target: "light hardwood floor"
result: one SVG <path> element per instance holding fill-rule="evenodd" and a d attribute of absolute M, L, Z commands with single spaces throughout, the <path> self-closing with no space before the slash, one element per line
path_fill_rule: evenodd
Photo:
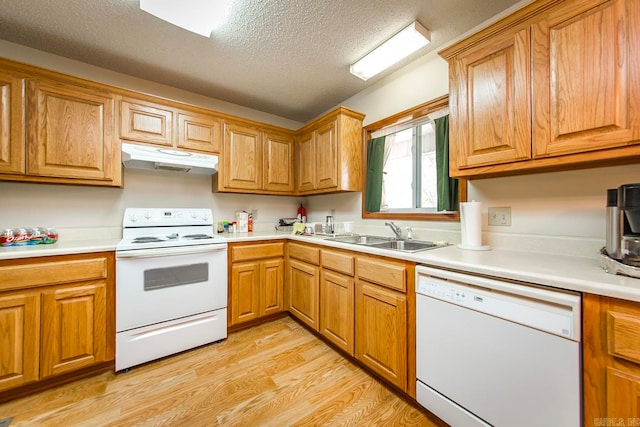
<path fill-rule="evenodd" d="M 206 346 L 144 365 L 119 374 L 107 373 L 82 380 L 0 405 L 0 418 L 14 416 L 11 427 L 32 426 L 261 426 L 437 426 L 427 413 L 409 404 L 294 321 L 287 317 L 232 334 L 223 342 Z"/>

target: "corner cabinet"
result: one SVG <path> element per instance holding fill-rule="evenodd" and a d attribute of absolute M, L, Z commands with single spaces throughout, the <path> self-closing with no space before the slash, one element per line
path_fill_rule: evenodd
<path fill-rule="evenodd" d="M 272 242 L 268 243 L 233 243 L 229 245 L 230 262 L 229 321 L 230 327 L 284 311 L 284 242 Z"/>
<path fill-rule="evenodd" d="M 288 134 L 247 122 L 235 121 L 224 121 L 224 130 L 222 156 L 219 167 L 219 173 L 214 176 L 214 191 L 262 194 L 282 194 L 291 195 L 294 189 L 293 163 L 294 159 L 294 139 L 293 134 Z"/>
<path fill-rule="evenodd" d="M 7 326 L 0 335 L 0 348 L 7 350 L 0 352 L 0 400 L 4 399 L 3 392 L 68 373 L 90 370 L 114 359 L 115 330 L 114 281 L 115 262 L 113 253 L 95 253 L 81 255 L 59 256 L 0 261 L 0 275 L 3 279 L 0 285 L 0 324 Z"/>
<path fill-rule="evenodd" d="M 307 125 L 298 131 L 296 168 L 297 174 L 297 193 L 302 194 L 318 194 L 345 191 L 362 191 L 362 122 L 365 116 L 342 106 Z"/>
<path fill-rule="evenodd" d="M 472 178 L 633 162 L 640 153 L 640 100 L 635 94 L 640 88 L 640 33 L 634 30 L 640 26 L 640 3 L 636 0 L 584 0 L 568 2 L 553 0 L 539 0 L 439 53 L 450 63 L 450 105 L 451 113 L 450 168 L 452 176 Z"/>
<path fill-rule="evenodd" d="M 585 425 L 590 425 L 595 420 L 623 420 L 622 426 L 627 420 L 637 422 L 640 410 L 640 303 L 587 294 L 583 294 L 583 363 L 584 415 Z"/>

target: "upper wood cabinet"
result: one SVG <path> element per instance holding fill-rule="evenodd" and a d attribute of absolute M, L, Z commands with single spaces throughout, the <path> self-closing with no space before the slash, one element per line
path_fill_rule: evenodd
<path fill-rule="evenodd" d="M 307 125 L 298 131 L 297 144 L 297 151 L 298 155 L 296 164 L 297 176 L 297 191 L 301 194 L 315 194 L 344 191 L 362 191 L 362 125 L 363 115 L 343 107 L 340 107 Z"/>
<path fill-rule="evenodd" d="M 25 174 L 25 160 L 26 154 L 24 132 L 24 111 L 25 79 L 8 72 L 0 71 L 0 174 L 6 173 L 13 174 Z"/>
<path fill-rule="evenodd" d="M 159 100 L 138 99 L 122 96 L 119 100 L 119 134 L 121 139 L 141 143 L 172 147 L 209 153 L 219 153 L 221 149 L 221 121 L 216 115 L 182 109 L 174 106 L 162 104 Z"/>
<path fill-rule="evenodd" d="M 450 144 L 450 171 L 452 176 L 474 178 L 631 162 L 640 154 L 640 99 L 635 95 L 640 87 L 640 33 L 634 30 L 640 25 L 640 3 L 636 0 L 577 0 L 573 1 L 539 0 L 441 52 L 442 56 L 449 61 L 451 125 Z"/>
<path fill-rule="evenodd" d="M 533 136 L 534 158 L 598 150 L 637 143 L 640 138 L 640 102 L 637 96 L 640 85 L 640 35 L 634 30 L 640 26 L 640 3 L 635 0 L 593 1 L 565 2 L 542 17 L 533 26 L 533 83 L 534 117 Z"/>
<path fill-rule="evenodd" d="M 10 61 L 0 60 L 0 179 L 4 180 L 109 186 L 121 186 L 120 144 L 114 133 L 115 118 L 114 113 L 115 106 L 114 95 L 100 85 L 83 80 L 61 75 Z"/>
<path fill-rule="evenodd" d="M 220 163 L 219 173 L 214 178 L 214 191 L 273 194 L 291 194 L 294 188 L 293 175 L 294 145 L 293 134 L 279 133 L 248 122 L 232 121 L 225 121 L 222 156 Z"/>
<path fill-rule="evenodd" d="M 120 154 L 120 147 L 113 133 L 114 115 L 114 96 L 106 92 L 101 92 L 94 88 L 89 89 L 71 84 L 41 80 L 28 80 L 27 85 L 27 174 L 31 175 L 97 181 L 102 181 L 106 185 L 119 185 L 121 181 Z"/>

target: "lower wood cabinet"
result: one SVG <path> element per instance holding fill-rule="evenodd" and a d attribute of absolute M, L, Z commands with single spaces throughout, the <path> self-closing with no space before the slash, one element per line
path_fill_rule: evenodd
<path fill-rule="evenodd" d="M 40 318 L 40 294 L 36 291 L 19 291 L 0 294 L 0 348 L 4 349 L 0 353 L 0 390 L 4 390 L 35 381 L 39 378 L 39 356 L 40 346 L 39 342 Z"/>
<path fill-rule="evenodd" d="M 289 286 L 289 300 L 288 305 L 290 313 L 316 331 L 319 330 L 319 267 L 296 260 L 289 260 L 288 270 Z"/>
<path fill-rule="evenodd" d="M 58 375 L 75 371 L 113 360 L 115 356 L 114 257 L 113 253 L 96 253 L 91 254 L 47 257 L 0 261 L 0 357 L 0 392 Z"/>
<path fill-rule="evenodd" d="M 332 249 L 291 241 L 288 245 L 287 290 L 288 311 L 296 318 L 318 332 L 328 341 L 348 355 L 352 356 L 375 373 L 411 396 L 415 398 L 415 310 L 411 309 L 415 304 L 414 277 L 414 263 L 338 249 Z"/>
<path fill-rule="evenodd" d="M 406 391 L 407 387 L 407 300 L 405 294 L 364 281 L 359 281 L 356 287 L 355 309 L 356 317 L 356 344 L 355 348 L 356 358 L 393 384 Z"/>
<path fill-rule="evenodd" d="M 617 425 L 637 425 L 628 423 L 640 421 L 640 303 L 587 294 L 583 294 L 583 354 L 584 422 L 585 426 L 606 420 L 614 420 Z"/>
<path fill-rule="evenodd" d="M 330 271 L 322 270 L 320 277 L 320 333 L 327 339 L 352 356 L 354 353 L 354 278 L 341 274 Z"/>
<path fill-rule="evenodd" d="M 230 265 L 231 275 L 229 301 L 229 327 L 262 317 L 284 311 L 284 242 L 278 242 L 254 244 L 240 243 L 230 245 Z"/>
<path fill-rule="evenodd" d="M 106 282 L 97 282 L 80 285 L 58 287 L 43 290 L 42 295 L 41 355 L 40 362 L 40 377 L 44 378 L 76 370 L 106 360 L 107 340 L 106 332 L 107 316 L 107 297 Z"/>

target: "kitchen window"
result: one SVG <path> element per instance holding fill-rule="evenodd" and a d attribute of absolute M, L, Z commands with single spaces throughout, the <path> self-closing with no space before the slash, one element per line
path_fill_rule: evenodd
<path fill-rule="evenodd" d="M 466 181 L 451 180 L 448 175 L 448 147 L 443 148 L 442 141 L 446 139 L 448 144 L 448 96 L 444 96 L 365 127 L 366 134 L 365 149 L 365 190 L 363 194 L 362 218 L 459 221 L 458 202 L 466 200 Z M 440 140 L 440 168 L 437 167 L 438 158 L 436 144 L 438 131 Z M 438 192 L 442 197 L 438 204 Z"/>

